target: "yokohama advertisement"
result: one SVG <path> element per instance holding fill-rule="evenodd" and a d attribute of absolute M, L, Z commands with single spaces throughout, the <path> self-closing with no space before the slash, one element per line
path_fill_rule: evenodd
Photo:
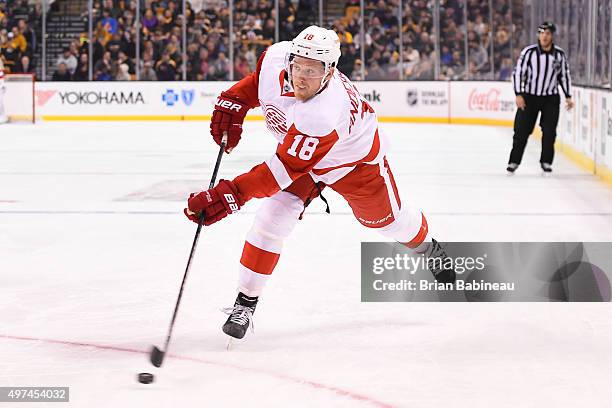
<path fill-rule="evenodd" d="M 78 83 L 42 82 L 37 84 L 36 98 L 37 116 L 43 119 L 72 118 L 98 118 L 106 116 L 113 120 L 119 117 L 150 119 L 161 118 L 180 119 L 186 116 L 203 119 L 212 114 L 214 101 L 219 93 L 233 84 L 228 82 L 84 82 Z M 251 113 L 256 115 L 261 113 L 258 108 Z"/>
<path fill-rule="evenodd" d="M 516 110 L 515 100 L 515 96 L 510 82 L 451 82 L 451 121 L 459 122 L 465 119 L 481 119 L 495 121 L 513 121 Z"/>

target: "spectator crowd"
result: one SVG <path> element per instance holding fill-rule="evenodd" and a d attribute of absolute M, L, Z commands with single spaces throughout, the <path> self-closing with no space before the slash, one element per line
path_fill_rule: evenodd
<path fill-rule="evenodd" d="M 4 64 L 4 68 L 7 73 L 23 73 L 34 74 L 37 62 L 35 55 L 40 40 L 41 26 L 40 28 L 42 10 L 40 5 L 34 6 L 30 6 L 27 0 L 10 1 L 4 0 L 0 0 L 0 57 Z"/>
<path fill-rule="evenodd" d="M 235 0 L 233 15 L 233 50 L 229 50 L 230 10 L 227 0 L 189 0 L 182 11 L 183 0 L 93 0 L 92 75 L 94 80 L 135 80 L 137 70 L 141 80 L 219 80 L 240 79 L 255 69 L 259 55 L 276 39 L 289 40 L 308 25 L 318 22 L 318 0 L 278 0 L 278 17 L 272 0 Z M 513 11 L 509 0 L 493 0 L 491 10 L 489 0 L 468 0 L 466 10 L 464 0 L 440 0 L 438 40 L 434 19 L 434 2 L 430 0 L 402 0 L 401 11 L 399 0 L 366 0 L 364 11 L 364 39 L 360 38 L 360 0 L 336 0 L 344 14 L 328 22 L 338 33 L 342 46 L 340 70 L 356 80 L 411 80 L 510 79 L 514 57 L 512 53 L 512 33 L 522 29 L 513 18 L 522 14 Z M 0 54 L 9 72 L 35 72 L 41 29 L 41 7 L 28 4 L 28 0 L 0 0 Z M 83 13 L 84 28 L 80 38 L 74 38 L 47 69 L 53 80 L 88 81 L 90 61 L 87 12 Z M 140 39 L 139 56 L 136 44 L 139 35 Z M 137 11 L 137 1 L 140 1 L 140 16 Z M 140 31 L 135 23 L 140 19 Z"/>
<path fill-rule="evenodd" d="M 364 38 L 360 40 L 360 0 L 347 0 L 345 8 L 345 16 L 335 21 L 334 26 L 342 41 L 343 55 L 341 70 L 351 74 L 352 79 L 381 80 L 397 80 L 401 79 L 428 80 L 494 79 L 505 80 L 510 78 L 513 65 L 511 33 L 521 30 L 520 22 L 522 10 L 513 11 L 509 0 L 493 0 L 491 10 L 488 0 L 467 0 L 467 13 L 463 0 L 440 0 L 439 11 L 439 40 L 436 36 L 434 20 L 434 2 L 423 0 L 403 0 L 401 14 L 399 0 L 366 0 L 364 12 Z M 518 1 L 513 1 L 513 7 L 518 8 Z M 360 47 L 363 42 L 365 46 L 362 54 Z M 519 27 L 513 17 L 519 18 Z M 436 76 L 436 64 L 439 69 Z"/>

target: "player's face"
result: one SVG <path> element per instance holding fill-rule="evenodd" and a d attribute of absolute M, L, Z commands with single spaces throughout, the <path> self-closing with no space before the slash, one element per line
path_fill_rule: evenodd
<path fill-rule="evenodd" d="M 295 97 L 301 101 L 306 101 L 316 94 L 320 86 L 322 80 L 325 75 L 325 70 L 322 62 L 320 61 L 310 59 L 296 56 L 291 63 L 290 66 Z"/>
<path fill-rule="evenodd" d="M 553 34 L 548 30 L 542 30 L 538 35 L 538 36 L 541 46 L 546 48 L 550 46 L 553 40 Z"/>

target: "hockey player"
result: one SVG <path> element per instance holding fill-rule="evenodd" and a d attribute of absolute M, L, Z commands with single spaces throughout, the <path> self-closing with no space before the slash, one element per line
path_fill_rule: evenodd
<path fill-rule="evenodd" d="M 8 117 L 6 116 L 4 104 L 5 87 L 4 80 L 4 67 L 2 59 L 0 57 L 0 124 L 4 124 L 8 121 Z"/>
<path fill-rule="evenodd" d="M 259 60 L 255 71 L 221 94 L 218 98 L 210 125 L 213 138 L 220 145 L 224 131 L 228 133 L 227 152 L 235 148 L 241 137 L 243 120 L 248 110 L 261 105 L 269 132 L 279 141 L 276 152 L 267 160 L 232 180 L 222 180 L 213 188 L 190 196 L 185 215 L 195 223 L 204 211 L 204 225 L 210 225 L 237 211 L 251 198 L 266 198 L 256 215 L 252 228 L 248 233 L 240 261 L 237 298 L 222 331 L 235 338 L 242 338 L 248 329 L 260 295 L 279 259 L 284 239 L 289 236 L 305 208 L 327 186 L 344 197 L 361 224 L 430 257 L 446 256 L 438 243 L 430 237 L 426 219 L 420 212 L 402 203 L 386 156 L 387 142 L 379 128 L 375 112 L 347 77 L 335 68 L 341 54 L 338 36 L 334 31 L 310 25 L 292 41 L 280 42 L 269 47 Z M 444 282 L 455 282 L 455 273 L 451 270 L 432 270 L 436 280 Z"/>

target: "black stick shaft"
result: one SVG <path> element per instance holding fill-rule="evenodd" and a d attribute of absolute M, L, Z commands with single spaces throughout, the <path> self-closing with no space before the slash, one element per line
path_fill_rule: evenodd
<path fill-rule="evenodd" d="M 182 297 L 185 283 L 198 242 L 204 218 L 202 211 L 194 238 L 182 281 L 169 328 L 164 347 L 164 353 L 168 352 L 168 349 L 178 311 Z M 222 140 L 209 186 L 209 189 L 214 187 L 214 186 L 219 169 L 224 150 L 227 142 L 227 134 L 225 134 Z"/>

